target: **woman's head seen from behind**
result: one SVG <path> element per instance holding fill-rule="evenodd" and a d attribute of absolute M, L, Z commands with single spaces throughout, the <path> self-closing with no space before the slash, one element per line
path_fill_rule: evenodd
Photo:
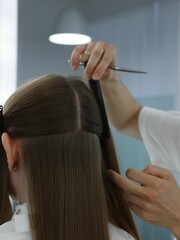
<path fill-rule="evenodd" d="M 27 83 L 20 88 L 9 98 L 4 107 L 4 126 L 3 143 L 6 150 L 8 163 L 10 172 L 10 179 L 9 190 L 11 194 L 17 195 L 20 202 L 27 202 L 29 210 L 30 223 L 33 240 L 42 239 L 57 239 L 61 236 L 63 240 L 70 239 L 78 240 L 85 239 L 108 239 L 107 223 L 109 214 L 109 209 L 106 197 L 107 192 L 104 187 L 105 169 L 103 162 L 100 142 L 102 131 L 102 123 L 98 108 L 94 99 L 86 85 L 81 81 L 72 77 L 66 78 L 62 76 L 54 75 L 49 75 Z M 102 226 L 97 228 L 94 226 Z"/>

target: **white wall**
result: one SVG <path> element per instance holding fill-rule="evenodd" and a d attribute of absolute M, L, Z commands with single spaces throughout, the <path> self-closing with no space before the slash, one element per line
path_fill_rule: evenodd
<path fill-rule="evenodd" d="M 179 3 L 178 7 L 177 7 L 179 11 L 179 15 L 178 22 L 179 27 L 178 30 L 179 28 L 178 35 L 178 45 L 177 49 L 178 59 L 177 61 L 178 77 L 176 91 L 175 105 L 175 109 L 179 110 L 180 112 L 180 0 Z"/>
<path fill-rule="evenodd" d="M 13 0 L 13 2 L 10 0 L 0 0 L 0 104 L 4 104 L 4 103 L 11 93 L 16 89 L 17 73 L 17 14 L 17 5 L 17 0 Z"/>

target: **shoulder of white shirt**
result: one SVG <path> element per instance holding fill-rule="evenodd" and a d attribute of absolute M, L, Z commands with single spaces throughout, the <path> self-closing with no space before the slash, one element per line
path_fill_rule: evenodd
<path fill-rule="evenodd" d="M 24 204 L 16 207 L 15 213 L 13 216 L 12 220 L 1 225 L 0 228 L 0 240 L 29 240 L 31 239 L 28 218 L 27 206 L 28 205 Z M 109 223 L 108 226 L 109 230 L 110 240 L 134 240 L 134 238 L 128 233 L 124 230 L 120 228 L 113 225 L 114 224 Z"/>

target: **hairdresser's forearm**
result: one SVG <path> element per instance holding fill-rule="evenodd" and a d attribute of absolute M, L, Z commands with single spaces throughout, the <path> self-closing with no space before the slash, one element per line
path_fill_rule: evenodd
<path fill-rule="evenodd" d="M 180 240 L 180 221 L 178 224 L 177 223 L 175 227 L 174 225 L 171 229 L 170 227 L 170 230 L 176 238 L 176 240 Z"/>
<path fill-rule="evenodd" d="M 119 78 L 118 74 L 114 74 L 112 80 L 108 81 L 101 81 L 101 86 L 103 93 L 108 116 L 113 126 L 119 131 L 120 131 L 125 134 L 133 137 L 141 139 L 141 137 L 138 126 L 138 120 L 139 114 L 141 107 L 139 103 L 135 100 L 128 90 L 124 85 Z"/>

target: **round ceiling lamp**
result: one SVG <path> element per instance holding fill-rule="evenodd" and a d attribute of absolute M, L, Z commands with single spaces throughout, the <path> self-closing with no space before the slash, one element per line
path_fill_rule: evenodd
<path fill-rule="evenodd" d="M 49 41 L 56 44 L 69 45 L 79 45 L 88 43 L 92 40 L 90 36 L 87 33 L 87 23 L 81 14 L 77 11 L 73 9 L 67 9 L 69 10 L 63 12 L 57 20 L 55 28 L 55 32 L 49 36 Z"/>

